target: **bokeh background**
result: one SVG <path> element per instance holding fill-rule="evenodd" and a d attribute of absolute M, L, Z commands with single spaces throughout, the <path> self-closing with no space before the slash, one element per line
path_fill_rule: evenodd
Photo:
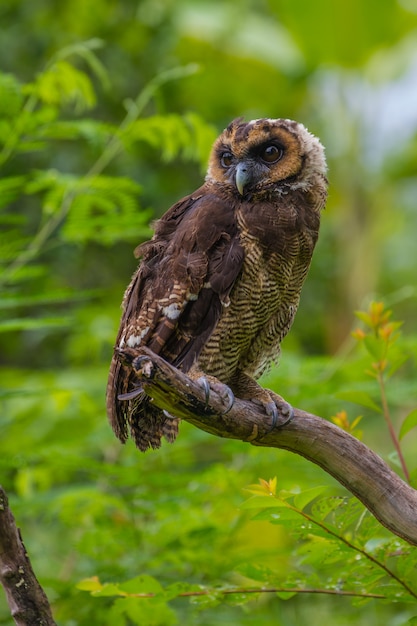
<path fill-rule="evenodd" d="M 100 72 L 76 57 L 74 63 L 90 77 L 93 92 L 88 105 L 53 103 L 63 121 L 90 120 L 102 125 L 66 138 L 58 135 L 0 162 L 0 178 L 45 172 L 84 177 L 106 148 L 106 128 L 119 127 L 131 105 L 155 77 L 173 68 L 187 67 L 183 77 L 161 83 L 140 113 L 142 133 L 103 168 L 106 175 L 133 180 L 139 218 L 130 229 L 128 220 L 101 240 L 98 231 L 76 236 L 86 228 L 79 213 L 62 217 L 36 252 L 25 260 L 24 253 L 49 218 L 47 197 L 27 191 L 2 203 L 2 264 L 6 279 L 2 280 L 0 354 L 2 397 L 0 456 L 1 480 L 9 493 L 35 567 L 54 604 L 59 624 L 110 624 L 106 605 L 74 587 L 82 577 L 97 575 L 104 580 L 126 580 L 143 572 L 164 582 L 177 579 L 208 584 L 232 578 L 241 559 L 271 559 L 271 546 L 279 553 L 289 540 L 265 525 L 260 534 L 239 507 L 244 486 L 285 471 L 282 486 L 333 483 L 321 471 L 281 451 L 250 450 L 234 442 L 221 442 L 184 425 L 177 445 L 144 456 L 114 440 L 105 417 L 104 398 L 107 370 L 119 319 L 122 294 L 136 265 L 132 249 L 150 233 L 148 223 L 201 184 L 211 140 L 234 118 L 287 117 L 301 121 L 325 144 L 329 167 L 329 202 L 323 215 L 321 235 L 293 330 L 285 342 L 282 363 L 267 379 L 292 402 L 327 418 L 345 406 L 335 393 L 355 376 L 348 367 L 354 348 L 350 333 L 356 323 L 354 311 L 382 298 L 403 322 L 412 361 L 402 384 L 391 392 L 394 405 L 413 405 L 407 394 L 415 384 L 417 234 L 417 0 L 315 0 L 205 1 L 195 0 L 61 0 L 58 4 L 45 0 L 3 0 L 0 7 L 0 72 L 11 77 L 0 82 L 0 114 L 7 123 L 11 83 L 32 84 L 62 49 L 87 41 L 99 61 Z M 264 598 L 249 609 L 222 605 L 202 613 L 184 604 L 178 608 L 182 623 L 286 624 L 363 624 L 397 624 L 398 608 L 383 614 L 377 604 L 356 609 L 345 600 L 296 598 L 286 603 Z M 149 119 L 171 119 L 173 135 L 182 127 L 178 120 L 187 119 L 197 131 L 170 147 L 169 124 L 162 139 L 142 131 Z M 389 454 L 376 417 L 369 416 L 367 444 Z M 13 248 L 10 227 L 12 221 L 26 241 Z M 0 597 L 0 624 L 11 624 L 4 600 Z M 5 125 L 0 127 L 3 146 L 7 144 Z M 22 262 L 15 272 L 10 270 L 18 257 Z M 120 616 L 120 624 L 134 623 Z"/>

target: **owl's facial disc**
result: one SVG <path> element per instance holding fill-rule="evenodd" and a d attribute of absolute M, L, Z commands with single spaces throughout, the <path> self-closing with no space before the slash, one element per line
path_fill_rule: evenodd
<path fill-rule="evenodd" d="M 243 197 L 244 191 L 244 187 L 251 181 L 252 177 L 252 169 L 247 162 L 241 162 L 237 164 L 235 172 L 235 183 L 239 192 Z"/>

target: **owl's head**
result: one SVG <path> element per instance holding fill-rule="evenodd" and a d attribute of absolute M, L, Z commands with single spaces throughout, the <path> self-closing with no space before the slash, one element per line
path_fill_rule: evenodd
<path fill-rule="evenodd" d="M 301 124 L 287 119 L 272 119 L 264 118 L 245 122 L 240 118 L 231 122 L 214 143 L 210 157 L 206 182 L 225 186 L 239 196 L 253 195 L 260 196 L 276 193 L 287 193 L 297 189 L 307 191 L 318 185 L 325 190 L 326 184 L 326 164 L 323 147 L 318 139 Z"/>

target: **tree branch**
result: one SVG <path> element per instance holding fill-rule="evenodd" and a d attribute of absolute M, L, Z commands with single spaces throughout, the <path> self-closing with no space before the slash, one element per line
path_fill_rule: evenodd
<path fill-rule="evenodd" d="M 0 581 L 4 588 L 12 616 L 17 626 L 56 626 L 48 600 L 34 573 L 12 513 L 9 507 L 7 495 L 0 485 Z"/>
<path fill-rule="evenodd" d="M 232 409 L 225 414 L 221 398 L 213 391 L 207 407 L 203 389 L 181 372 L 146 348 L 120 350 L 121 357 L 131 365 L 142 384 L 145 391 L 153 400 L 155 405 L 209 433 L 221 437 L 241 440 L 257 446 L 282 448 L 300 455 L 323 468 L 360 500 L 379 521 L 384 526 L 413 545 L 417 545 L 417 492 L 407 484 L 375 453 L 364 444 L 335 425 L 317 416 L 295 408 L 293 419 L 283 427 L 271 430 L 271 419 L 252 402 L 236 399 Z"/>

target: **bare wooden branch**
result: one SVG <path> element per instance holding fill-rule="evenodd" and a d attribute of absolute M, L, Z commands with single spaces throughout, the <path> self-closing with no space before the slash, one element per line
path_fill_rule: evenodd
<path fill-rule="evenodd" d="M 34 573 L 12 513 L 9 507 L 7 495 L 0 486 L 0 581 L 4 588 L 12 616 L 17 626 L 56 626 L 48 600 Z"/>
<path fill-rule="evenodd" d="M 294 408 L 294 418 L 284 426 L 271 430 L 271 420 L 254 403 L 237 399 L 232 409 L 225 414 L 221 398 L 212 391 L 208 407 L 206 404 L 204 390 L 181 372 L 147 349 L 123 350 L 124 360 L 131 363 L 146 392 L 157 406 L 207 432 L 217 436 L 245 441 L 257 446 L 282 448 L 303 456 L 318 465 L 335 478 L 363 503 L 378 520 L 393 533 L 403 538 L 411 544 L 417 545 L 417 492 L 407 484 L 375 453 L 364 444 L 335 425 L 317 416 Z"/>

